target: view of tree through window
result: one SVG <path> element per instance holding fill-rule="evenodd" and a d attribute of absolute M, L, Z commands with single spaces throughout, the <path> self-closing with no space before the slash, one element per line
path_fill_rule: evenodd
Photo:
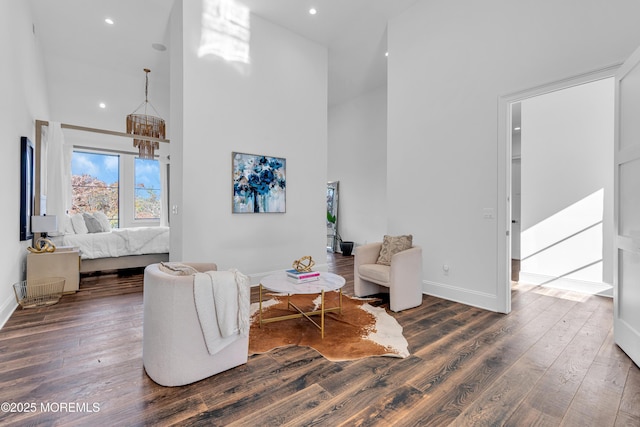
<path fill-rule="evenodd" d="M 135 219 L 159 219 L 161 210 L 160 166 L 158 160 L 151 160 L 136 158 L 134 163 L 135 171 L 135 184 L 134 193 Z"/>
<path fill-rule="evenodd" d="M 114 228 L 118 228 L 119 222 L 119 156 L 113 155 L 73 151 L 72 161 L 72 205 L 71 214 L 77 213 L 101 211 L 105 213 Z"/>

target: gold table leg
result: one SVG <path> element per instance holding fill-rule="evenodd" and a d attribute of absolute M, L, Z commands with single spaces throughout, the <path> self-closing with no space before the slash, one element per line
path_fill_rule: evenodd
<path fill-rule="evenodd" d="M 259 289 L 259 326 L 261 329 L 262 325 L 262 293 L 263 287 L 261 283 L 260 282 Z"/>
<path fill-rule="evenodd" d="M 262 318 L 262 301 L 263 289 L 262 284 L 260 284 L 259 293 L 259 320 L 260 328 L 264 323 L 268 323 L 304 317 L 316 326 L 321 332 L 322 339 L 324 338 L 325 322 L 325 313 L 334 312 L 338 312 L 342 315 L 342 290 L 339 288 L 339 306 L 329 308 L 325 308 L 325 291 L 321 290 L 321 306 L 319 310 L 310 311 L 306 312 L 301 309 L 290 301 L 291 294 L 287 294 L 288 308 L 292 308 L 298 313 L 286 315 L 267 318 Z M 310 317 L 314 315 L 320 315 L 320 325 Z"/>
<path fill-rule="evenodd" d="M 325 316 L 325 307 L 324 300 L 325 294 L 324 290 L 322 290 L 321 295 L 321 337 L 323 340 L 324 336 Z"/>

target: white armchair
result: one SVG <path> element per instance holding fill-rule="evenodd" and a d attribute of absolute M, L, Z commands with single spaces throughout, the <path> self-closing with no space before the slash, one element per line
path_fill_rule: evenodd
<path fill-rule="evenodd" d="M 422 302 L 422 250 L 420 246 L 415 246 L 392 255 L 390 266 L 376 263 L 382 246 L 382 242 L 377 242 L 356 247 L 354 262 L 354 292 L 356 296 L 361 297 L 381 293 L 389 293 L 390 309 L 395 312 L 419 306 Z"/>
<path fill-rule="evenodd" d="M 159 264 L 153 264 L 145 267 L 144 282 L 143 364 L 148 376 L 162 386 L 179 386 L 194 382 L 248 362 L 248 336 L 240 336 L 214 355 L 209 354 L 197 312 L 194 297 L 194 275 L 172 275 L 162 271 Z M 200 272 L 218 270 L 215 263 L 184 263 Z"/>

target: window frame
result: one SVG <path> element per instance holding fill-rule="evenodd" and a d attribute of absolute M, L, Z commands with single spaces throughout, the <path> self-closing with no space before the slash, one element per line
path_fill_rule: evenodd
<path fill-rule="evenodd" d="M 135 203 L 136 191 L 138 189 L 136 186 L 136 160 L 148 161 L 148 159 L 142 159 L 138 156 L 134 156 L 132 161 L 133 167 L 132 172 L 133 182 L 132 207 L 133 205 L 132 217 L 134 222 L 138 224 L 142 223 L 155 222 L 160 222 L 162 214 L 160 210 L 158 218 L 137 218 L 136 215 Z M 151 159 L 157 162 L 158 170 L 159 188 L 151 189 L 159 192 L 159 205 L 161 211 L 162 209 L 162 173 L 161 171 L 162 165 L 160 161 L 156 159 Z"/>
<path fill-rule="evenodd" d="M 159 226 L 162 218 L 152 219 L 135 219 L 135 160 L 138 156 L 137 153 L 130 153 L 118 152 L 99 148 L 77 147 L 74 146 L 73 152 L 104 155 L 117 156 L 119 159 L 118 206 L 118 228 L 124 228 L 148 226 Z M 161 209 L 163 208 L 162 195 L 162 177 L 160 182 L 161 202 Z M 159 164 L 160 169 L 163 164 Z"/>

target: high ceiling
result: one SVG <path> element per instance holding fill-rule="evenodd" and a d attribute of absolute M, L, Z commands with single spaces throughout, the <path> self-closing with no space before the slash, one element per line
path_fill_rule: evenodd
<path fill-rule="evenodd" d="M 329 104 L 335 104 L 351 98 L 355 95 L 382 85 L 386 80 L 387 23 L 389 19 L 405 10 L 419 0 L 237 0 L 247 6 L 255 14 L 326 46 L 329 53 Z M 312 17 L 308 12 L 311 7 L 317 8 L 318 13 Z"/>
<path fill-rule="evenodd" d="M 152 49 L 152 43 L 161 43 L 169 47 L 168 22 L 174 0 L 31 0 L 34 16 L 34 32 L 44 51 L 44 64 L 53 105 L 57 99 L 71 99 L 78 109 L 93 109 L 102 100 L 113 110 L 124 109 L 128 115 L 144 98 L 144 68 L 150 68 L 150 101 L 154 103 L 154 87 L 168 87 L 169 73 L 169 52 Z M 386 81 L 386 29 L 389 18 L 401 12 L 418 0 L 235 0 L 249 8 L 251 13 L 326 46 L 329 53 L 329 104 L 340 103 L 360 93 L 381 86 Z M 67 115 L 78 116 L 71 111 L 60 111 L 61 106 L 53 109 L 61 116 L 53 119 L 63 121 Z M 312 6 L 319 12 L 314 16 L 308 13 Z M 116 23 L 111 25 L 104 23 L 108 16 Z M 109 96 L 116 93 L 120 99 L 109 100 Z M 160 99 L 159 105 L 168 104 L 168 99 Z M 122 97 L 122 93 L 130 93 L 131 97 Z M 168 111 L 160 111 L 161 115 L 168 116 Z M 132 84 L 132 75 L 139 76 Z"/>

